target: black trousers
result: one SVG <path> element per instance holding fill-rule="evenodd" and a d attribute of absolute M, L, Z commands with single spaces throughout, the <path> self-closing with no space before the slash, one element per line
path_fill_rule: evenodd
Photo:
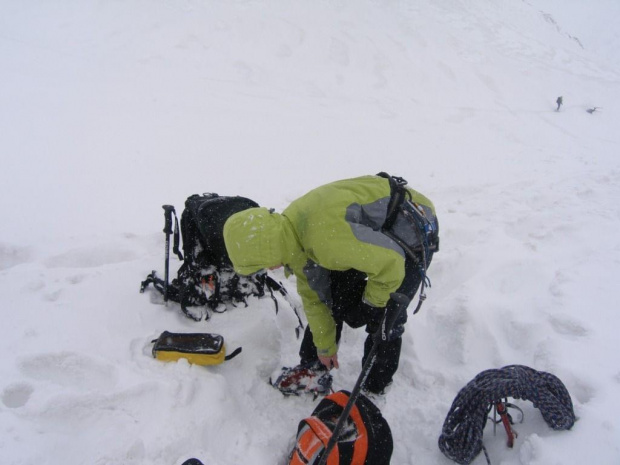
<path fill-rule="evenodd" d="M 384 310 L 369 310 L 367 306 L 362 305 L 362 298 L 366 285 L 366 275 L 356 270 L 350 270 L 342 272 L 334 271 L 330 272 L 332 300 L 332 314 L 336 323 L 336 340 L 339 341 L 344 322 L 355 328 L 365 326 L 368 334 L 364 346 L 363 365 L 368 357 L 374 342 L 373 334 L 379 329 Z M 371 392 L 381 393 L 391 382 L 398 368 L 402 343 L 402 336 L 407 318 L 407 312 L 403 311 L 394 326 L 393 337 L 388 341 L 380 341 L 377 348 L 375 361 L 372 366 L 365 382 L 363 388 Z M 421 277 L 418 268 L 412 260 L 408 259 L 406 263 L 406 277 L 397 292 L 403 293 L 412 299 L 421 283 Z M 302 364 L 318 361 L 317 350 L 309 327 L 306 328 L 299 353 Z"/>

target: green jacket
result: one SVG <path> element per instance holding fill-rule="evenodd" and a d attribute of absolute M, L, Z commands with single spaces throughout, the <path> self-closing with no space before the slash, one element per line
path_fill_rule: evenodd
<path fill-rule="evenodd" d="M 331 298 L 329 272 L 353 269 L 366 273 L 368 279 L 363 299 L 372 306 L 385 307 L 392 293 L 399 288 L 405 276 L 405 254 L 399 246 L 380 231 L 385 219 L 390 196 L 390 187 L 387 179 L 376 176 L 366 176 L 352 179 L 337 181 L 317 188 L 291 203 L 280 215 L 265 208 L 254 208 L 237 213 L 227 220 L 224 229 L 224 237 L 228 253 L 236 271 L 241 274 L 252 274 L 262 269 L 284 265 L 296 275 L 298 292 L 302 300 L 304 309 L 319 355 L 330 356 L 337 352 L 335 322 L 330 312 Z M 415 202 L 423 206 L 430 214 L 435 215 L 435 210 L 431 201 L 416 191 L 409 189 Z"/>

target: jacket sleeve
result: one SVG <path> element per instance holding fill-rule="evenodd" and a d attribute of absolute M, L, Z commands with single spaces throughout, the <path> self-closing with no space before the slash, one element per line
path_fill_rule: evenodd
<path fill-rule="evenodd" d="M 317 265 L 311 261 L 309 261 L 302 269 L 294 270 L 297 280 L 297 290 L 302 300 L 305 314 L 313 336 L 313 341 L 320 356 L 332 356 L 337 352 L 336 335 L 336 324 L 331 313 L 331 297 L 330 290 L 329 271 Z"/>

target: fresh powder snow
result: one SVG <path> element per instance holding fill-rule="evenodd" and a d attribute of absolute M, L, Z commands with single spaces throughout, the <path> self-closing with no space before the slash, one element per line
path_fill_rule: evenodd
<path fill-rule="evenodd" d="M 553 431 L 530 402 L 516 401 L 526 414 L 512 450 L 502 430 L 486 426 L 483 439 L 493 465 L 620 464 L 620 354 L 618 288 L 620 272 L 620 6 L 617 0 L 419 0 L 277 0 L 81 1 L 1 0 L 0 5 L 0 301 L 3 334 L 0 340 L 0 464 L 177 465 L 194 456 L 208 465 L 285 464 L 300 420 L 310 415 L 319 400 L 283 396 L 267 382 L 282 367 L 298 363 L 297 318 L 282 299 L 278 315 L 268 295 L 196 323 L 152 290 L 139 294 L 140 281 L 153 269 L 164 275 L 163 204 L 174 204 L 180 215 L 185 197 L 204 192 L 245 196 L 278 211 L 310 189 L 335 180 L 385 171 L 402 177 L 435 202 L 440 224 L 441 248 L 428 272 L 432 285 L 421 311 L 407 322 L 400 367 L 382 408 L 394 436 L 393 465 L 453 463 L 436 446 L 442 425 L 457 392 L 480 371 L 518 363 L 557 375 L 570 392 L 578 420 L 570 431 Z M 229 351 L 243 347 L 238 357 L 212 368 L 154 360 L 151 341 L 164 331 L 221 333 Z M 334 389 L 352 389 L 360 371 L 365 330 L 345 328 L 340 346 L 340 369 L 334 371 Z M 284 283 L 299 306 L 294 281 L 275 270 L 271 275 Z M 180 263 L 172 253 L 170 266 L 173 276 Z M 473 463 L 486 464 L 483 453 Z M 565 104 L 555 111 L 559 95 Z"/>

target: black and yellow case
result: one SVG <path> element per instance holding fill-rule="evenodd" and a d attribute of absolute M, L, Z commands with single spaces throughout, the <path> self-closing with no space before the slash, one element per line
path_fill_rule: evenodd
<path fill-rule="evenodd" d="M 236 349 L 232 354 L 226 357 L 226 350 L 224 342 L 224 338 L 220 335 L 207 333 L 172 333 L 165 330 L 158 338 L 152 341 L 154 344 L 152 351 L 154 358 L 163 361 L 176 361 L 183 358 L 188 360 L 189 363 L 199 365 L 217 365 L 236 356 L 241 352 L 241 348 Z"/>

